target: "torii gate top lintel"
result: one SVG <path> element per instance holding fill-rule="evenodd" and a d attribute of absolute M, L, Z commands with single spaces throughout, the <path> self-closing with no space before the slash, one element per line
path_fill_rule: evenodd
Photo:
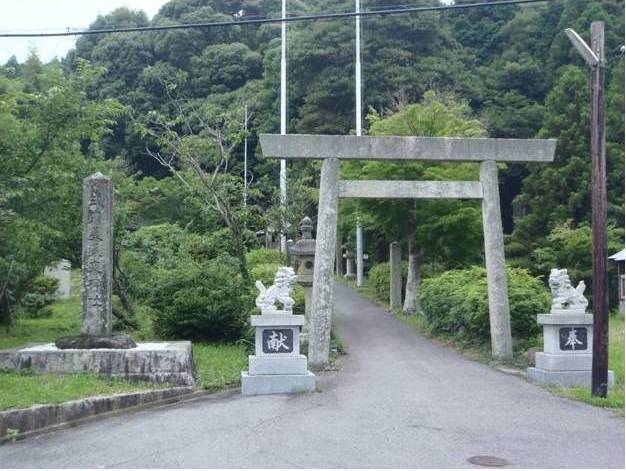
<path fill-rule="evenodd" d="M 323 159 L 330 158 L 368 160 L 414 160 L 437 161 L 478 161 L 525 162 L 553 162 L 556 146 L 556 139 L 511 139 L 489 138 L 439 137 L 415 137 L 393 136 L 384 137 L 343 135 L 293 135 L 261 134 L 260 141 L 263 154 L 266 158 L 297 159 Z"/>

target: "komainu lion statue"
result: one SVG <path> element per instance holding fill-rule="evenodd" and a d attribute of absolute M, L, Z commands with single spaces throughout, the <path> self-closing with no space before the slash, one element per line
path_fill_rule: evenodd
<path fill-rule="evenodd" d="M 261 314 L 269 314 L 277 312 L 276 302 L 282 303 L 284 311 L 291 313 L 293 309 L 294 301 L 290 296 L 293 284 L 297 278 L 292 267 L 279 267 L 276 273 L 273 284 L 267 289 L 260 280 L 255 281 L 255 285 L 259 291 L 259 295 L 256 299 L 256 306 L 261 310 Z"/>
<path fill-rule="evenodd" d="M 552 292 L 553 299 L 551 312 L 567 310 L 570 311 L 585 311 L 589 301 L 583 296 L 586 286 L 583 280 L 580 281 L 576 288 L 573 287 L 566 269 L 552 269 L 550 273 L 548 284 Z"/>

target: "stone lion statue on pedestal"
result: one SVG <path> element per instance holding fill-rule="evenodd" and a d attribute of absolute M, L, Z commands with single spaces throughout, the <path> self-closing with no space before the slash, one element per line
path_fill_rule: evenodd
<path fill-rule="evenodd" d="M 293 284 L 296 280 L 296 276 L 292 268 L 283 266 L 278 269 L 275 276 L 273 284 L 267 289 L 260 280 L 255 281 L 255 285 L 259 291 L 259 295 L 256 299 L 256 306 L 261 310 L 261 314 L 270 314 L 278 312 L 276 302 L 281 303 L 285 312 L 292 313 L 293 309 L 294 301 L 290 296 Z"/>

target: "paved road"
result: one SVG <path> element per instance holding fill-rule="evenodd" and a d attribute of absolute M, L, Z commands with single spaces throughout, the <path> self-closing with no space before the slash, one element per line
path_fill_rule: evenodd
<path fill-rule="evenodd" d="M 238 394 L 208 399 L 106 419 L 0 447 L 0 467 L 114 467 L 118 468 L 139 467 L 334 467 L 474 467 L 466 461 L 472 455 L 494 455 L 508 460 L 513 467 L 624 468 L 624 418 L 607 411 L 553 396 L 515 376 L 506 375 L 458 355 L 407 328 L 383 310 L 343 286 L 336 287 L 336 327 L 349 346 L 349 354 L 341 359 L 341 371 L 319 374 L 320 392 L 306 395 L 241 398 Z"/>

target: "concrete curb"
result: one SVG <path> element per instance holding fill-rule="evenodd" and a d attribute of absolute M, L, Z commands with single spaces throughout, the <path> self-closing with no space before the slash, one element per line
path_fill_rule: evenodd
<path fill-rule="evenodd" d="M 80 424 L 96 417 L 103 417 L 116 415 L 121 411 L 127 412 L 145 409 L 165 404 L 174 403 L 186 399 L 205 395 L 210 392 L 202 390 L 196 390 L 192 387 L 175 387 L 166 389 L 119 394 L 108 396 L 97 396 L 56 404 L 36 405 L 26 409 L 12 409 L 0 412 L 0 444 L 9 440 L 25 438 L 32 435 L 61 428 Z"/>

